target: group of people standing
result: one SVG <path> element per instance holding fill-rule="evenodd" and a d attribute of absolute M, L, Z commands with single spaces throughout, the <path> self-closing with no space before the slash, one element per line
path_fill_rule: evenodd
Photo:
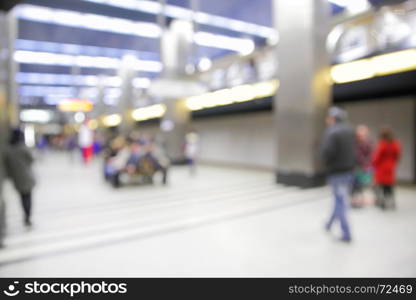
<path fill-rule="evenodd" d="M 340 221 L 342 233 L 341 241 L 350 242 L 352 238 L 347 217 L 347 210 L 350 198 L 353 206 L 360 207 L 366 204 L 363 192 L 365 188 L 370 186 L 374 188 L 375 204 L 382 208 L 395 207 L 394 188 L 396 180 L 396 168 L 401 156 L 401 146 L 399 141 L 395 139 L 392 130 L 386 127 L 380 130 L 378 143 L 374 145 L 367 127 L 363 125 L 358 126 L 355 131 L 347 122 L 347 112 L 337 107 L 331 107 L 326 121 L 328 126 L 323 139 L 321 153 L 328 175 L 328 182 L 331 187 L 334 198 L 334 208 L 331 216 L 325 227 L 329 231 L 335 221 Z"/>

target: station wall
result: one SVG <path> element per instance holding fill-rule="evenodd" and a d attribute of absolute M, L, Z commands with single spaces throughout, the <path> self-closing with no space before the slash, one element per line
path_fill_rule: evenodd
<path fill-rule="evenodd" d="M 272 113 L 268 111 L 260 112 L 202 118 L 198 118 L 193 121 L 193 126 L 199 133 L 201 140 L 201 146 L 200 161 L 204 163 L 274 170 L 276 163 L 276 143 L 274 137 L 275 133 Z M 415 128 L 416 120 L 416 98 L 405 97 L 390 99 L 375 99 L 350 103 L 345 103 L 341 105 L 348 111 L 351 123 L 355 125 L 364 124 L 368 125 L 376 141 L 378 130 L 386 124 L 392 128 L 403 145 L 403 157 L 399 167 L 398 174 L 399 181 L 415 181 L 416 132 Z M 157 131 L 157 125 L 143 126 L 142 130 Z"/>
<path fill-rule="evenodd" d="M 398 169 L 398 179 L 405 181 L 411 181 L 415 179 L 416 140 L 415 126 L 416 122 L 416 98 L 403 97 L 381 101 L 371 101 L 352 103 L 344 105 L 349 114 L 351 122 L 356 125 L 360 124 L 364 124 L 368 125 L 374 137 L 377 138 L 378 131 L 381 127 L 386 125 L 392 128 L 396 136 L 402 144 L 403 150 L 403 156 Z"/>

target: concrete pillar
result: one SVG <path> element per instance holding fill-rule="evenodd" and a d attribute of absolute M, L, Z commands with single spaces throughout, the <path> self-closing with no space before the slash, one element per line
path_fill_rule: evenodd
<path fill-rule="evenodd" d="M 137 76 L 137 72 L 134 68 L 137 64 L 137 58 L 129 55 L 122 58 L 122 65 L 119 74 L 122 80 L 121 95 L 118 106 L 120 112 L 123 117 L 120 126 L 120 130 L 122 134 L 127 134 L 133 129 L 134 125 L 134 121 L 131 115 L 131 112 L 133 108 L 133 88 L 132 83 L 133 79 Z"/>
<path fill-rule="evenodd" d="M 185 137 L 189 130 L 189 126 L 191 115 L 183 100 L 167 101 L 166 104 L 166 111 L 165 115 L 162 120 L 161 124 L 161 128 L 163 133 L 163 137 L 166 148 L 167 153 L 169 157 L 173 163 L 184 163 L 185 159 L 183 149 L 184 149 Z"/>
<path fill-rule="evenodd" d="M 180 20 L 174 20 L 169 29 L 164 31 L 161 41 L 161 53 L 162 61 L 164 65 L 163 78 L 171 82 L 177 81 L 181 85 L 181 80 L 186 82 L 187 76 L 186 66 L 192 54 L 192 48 L 193 26 L 191 22 Z M 164 102 L 166 106 L 166 112 L 161 122 L 161 126 L 168 156 L 175 163 L 181 163 L 185 161 L 183 150 L 183 146 L 185 142 L 185 136 L 189 129 L 189 125 L 191 117 L 191 113 L 182 100 L 176 100 L 181 97 L 165 97 Z M 170 89 L 178 89 L 172 84 L 170 84 Z"/>
<path fill-rule="evenodd" d="M 98 119 L 106 114 L 106 110 L 105 97 L 105 91 L 107 87 L 106 85 L 107 77 L 103 75 L 100 75 L 98 85 L 97 84 L 98 93 L 95 105 L 93 110 L 91 114 L 91 118 L 94 118 L 98 120 Z"/>
<path fill-rule="evenodd" d="M 14 61 L 13 56 L 15 49 L 15 42 L 18 37 L 19 26 L 19 22 L 14 11 L 12 10 L 6 15 L 7 25 L 5 28 L 7 28 L 6 35 L 8 38 L 9 62 L 8 70 L 9 70 L 8 94 L 9 104 L 8 111 L 9 109 L 9 116 L 10 124 L 15 127 L 19 125 L 20 121 L 19 117 L 20 109 L 19 101 L 18 96 L 18 85 L 15 79 L 17 72 L 19 72 L 19 65 Z"/>
<path fill-rule="evenodd" d="M 279 33 L 279 43 L 277 47 L 277 56 L 279 64 L 278 74 L 280 81 L 280 87 L 274 102 L 274 112 L 277 131 L 277 158 L 276 162 L 277 182 L 285 184 L 307 187 L 317 186 L 323 183 L 319 158 L 319 147 L 322 133 L 325 125 L 324 121 L 326 112 L 331 100 L 331 84 L 329 78 L 329 67 L 330 59 L 325 46 L 329 27 L 330 15 L 329 4 L 327 0 L 298 0 L 294 1 L 280 0 L 274 0 L 274 7 L 275 25 Z"/>
<path fill-rule="evenodd" d="M 9 60 L 8 44 L 7 23 L 7 17 L 4 12 L 0 12 L 0 245 L 2 242 L 5 231 L 5 203 L 3 197 L 3 185 L 5 174 L 3 163 L 3 157 L 4 149 L 7 143 L 8 131 L 8 97 L 7 93 Z"/>

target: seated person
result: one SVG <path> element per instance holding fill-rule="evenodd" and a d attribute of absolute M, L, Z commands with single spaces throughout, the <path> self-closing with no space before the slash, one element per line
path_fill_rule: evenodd
<path fill-rule="evenodd" d="M 139 171 L 139 163 L 141 159 L 143 156 L 142 148 L 140 144 L 136 142 L 131 143 L 130 151 L 130 155 L 126 163 L 126 170 L 128 174 L 133 174 L 138 172 Z"/>
<path fill-rule="evenodd" d="M 120 174 L 125 170 L 126 166 L 131 154 L 130 145 L 127 144 L 118 151 L 116 155 L 108 159 L 107 163 L 106 164 L 106 170 L 105 170 L 107 178 L 108 178 L 114 187 L 119 187 L 120 185 Z"/>
<path fill-rule="evenodd" d="M 169 161 L 165 155 L 163 153 L 160 148 L 161 147 L 157 147 L 156 143 L 152 140 L 144 146 L 144 153 L 145 151 L 144 158 L 145 158 L 152 164 L 155 171 L 155 172 L 160 171 L 162 174 L 162 182 L 163 184 L 167 184 L 167 174 L 169 165 Z"/>

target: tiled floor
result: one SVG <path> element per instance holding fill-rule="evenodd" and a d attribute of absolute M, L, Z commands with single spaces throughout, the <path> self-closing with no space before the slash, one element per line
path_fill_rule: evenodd
<path fill-rule="evenodd" d="M 351 211 L 350 216 L 355 240 L 349 246 L 336 241 L 336 229 L 333 236 L 324 232 L 323 225 L 332 205 L 328 188 L 304 190 L 274 184 L 272 173 L 222 168 L 200 167 L 196 177 L 192 178 L 185 167 L 174 168 L 171 173 L 169 186 L 135 186 L 114 190 L 101 181 L 98 164 L 85 167 L 63 155 L 51 155 L 37 164 L 39 183 L 35 196 L 35 227 L 29 231 L 23 229 L 18 198 L 10 185 L 5 186 L 8 209 L 8 236 L 5 249 L 0 251 L 0 277 L 85 277 L 224 276 L 271 276 L 276 277 L 309 276 L 313 277 L 366 276 L 379 277 L 416 276 L 416 188 L 400 188 L 398 192 L 398 211 L 383 212 L 373 207 Z"/>

